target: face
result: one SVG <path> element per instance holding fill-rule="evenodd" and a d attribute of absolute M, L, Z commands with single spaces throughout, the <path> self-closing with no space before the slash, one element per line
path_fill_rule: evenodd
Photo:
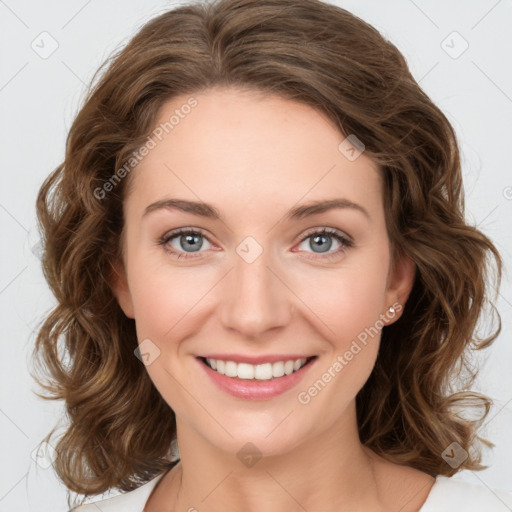
<path fill-rule="evenodd" d="M 234 453 L 249 439 L 265 455 L 283 453 L 342 424 L 353 411 L 354 398 L 371 373 L 377 354 L 382 326 L 396 321 L 411 289 L 414 273 L 412 262 L 404 260 L 392 268 L 383 205 L 381 177 L 377 166 L 363 153 L 354 160 L 338 148 L 345 136 L 321 113 L 308 106 L 277 97 L 229 89 L 214 89 L 194 96 L 197 103 L 150 152 L 131 173 L 131 187 L 125 199 L 124 261 L 119 263 L 113 289 L 126 316 L 134 318 L 141 352 L 147 352 L 147 371 L 159 392 L 176 414 L 179 428 L 192 429 L 215 448 Z M 166 122 L 190 97 L 176 97 L 161 109 L 157 125 Z M 238 376 L 224 376 L 207 366 L 202 358 L 245 363 L 224 365 L 224 371 Z M 292 365 L 278 362 L 306 358 L 307 364 L 296 372 L 278 377 Z M 336 208 L 310 207 L 338 200 Z M 387 312 L 394 303 L 395 314 Z M 258 378 L 249 380 L 252 371 Z"/>

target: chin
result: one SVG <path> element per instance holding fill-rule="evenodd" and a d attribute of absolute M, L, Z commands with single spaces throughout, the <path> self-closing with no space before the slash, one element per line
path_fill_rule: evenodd
<path fill-rule="evenodd" d="M 256 417 L 252 416 L 253 422 L 251 423 L 249 418 L 245 417 L 243 422 L 230 421 L 228 429 L 230 437 L 224 431 L 220 432 L 217 428 L 218 435 L 212 436 L 212 431 L 204 432 L 204 437 L 208 442 L 224 452 L 230 453 L 239 458 L 243 457 L 246 452 L 253 453 L 259 457 L 267 457 L 284 455 L 297 447 L 305 440 L 306 432 L 297 430 L 296 425 L 294 421 L 280 423 L 286 415 L 276 418 L 267 417 L 265 422 L 258 422 Z"/>

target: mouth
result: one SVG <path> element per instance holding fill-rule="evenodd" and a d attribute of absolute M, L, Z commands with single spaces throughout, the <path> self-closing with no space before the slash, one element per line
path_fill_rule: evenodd
<path fill-rule="evenodd" d="M 253 381 L 268 381 L 285 377 L 299 371 L 318 356 L 311 356 L 302 358 L 279 360 L 273 363 L 269 362 L 258 364 L 252 364 L 244 362 L 237 363 L 236 361 L 201 357 L 198 358 L 203 364 L 219 374 L 235 379 Z"/>
<path fill-rule="evenodd" d="M 276 397 L 297 386 L 305 377 L 309 370 L 313 366 L 318 357 L 317 355 L 308 357 L 301 357 L 290 359 L 277 360 L 279 356 L 271 358 L 275 362 L 260 362 L 254 365 L 244 362 L 236 362 L 231 360 L 201 357 L 196 357 L 197 362 L 203 370 L 210 382 L 214 384 L 216 388 L 233 397 L 244 400 L 269 400 Z"/>

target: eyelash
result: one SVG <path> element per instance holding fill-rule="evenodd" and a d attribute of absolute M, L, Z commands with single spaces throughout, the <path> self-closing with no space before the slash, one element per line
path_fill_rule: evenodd
<path fill-rule="evenodd" d="M 307 232 L 298 242 L 301 243 L 315 235 L 326 236 L 336 239 L 341 245 L 339 249 L 333 252 L 325 253 L 325 256 L 320 253 L 312 253 L 320 256 L 309 257 L 307 258 L 330 260 L 336 259 L 340 253 L 354 246 L 352 239 L 342 234 L 338 230 L 331 228 L 324 228 L 320 230 L 316 228 Z M 158 240 L 158 244 L 164 247 L 167 252 L 178 258 L 188 259 L 202 257 L 200 256 L 194 256 L 190 253 L 180 252 L 172 248 L 167 245 L 170 241 L 178 236 L 185 235 L 200 235 L 210 243 L 212 243 L 208 237 L 200 229 L 180 228 L 180 229 L 167 233 Z"/>

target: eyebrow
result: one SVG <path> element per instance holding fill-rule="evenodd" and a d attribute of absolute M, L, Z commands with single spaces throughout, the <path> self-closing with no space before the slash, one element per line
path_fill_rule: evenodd
<path fill-rule="evenodd" d="M 322 200 L 314 201 L 290 209 L 284 216 L 286 220 L 297 220 L 326 212 L 333 209 L 349 209 L 361 212 L 367 219 L 371 218 L 368 212 L 364 207 L 345 198 L 337 198 L 339 199 Z M 207 203 L 195 201 L 176 199 L 163 199 L 155 202 L 147 206 L 144 211 L 142 217 L 144 217 L 150 213 L 162 209 L 173 209 L 203 217 L 215 220 L 223 220 L 220 212 L 213 206 Z"/>

